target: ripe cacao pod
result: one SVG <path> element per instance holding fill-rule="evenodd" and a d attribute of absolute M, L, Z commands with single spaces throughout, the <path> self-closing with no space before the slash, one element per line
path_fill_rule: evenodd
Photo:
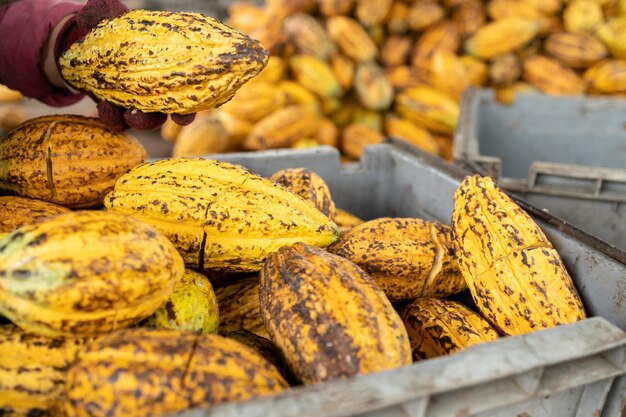
<path fill-rule="evenodd" d="M 373 62 L 358 64 L 356 71 L 354 81 L 355 89 L 360 102 L 366 108 L 372 110 L 385 110 L 392 104 L 394 95 L 393 88 L 383 69 L 377 64 Z"/>
<path fill-rule="evenodd" d="M 259 295 L 259 281 L 258 276 L 251 276 L 240 279 L 217 288 L 215 292 L 220 310 L 220 315 L 219 334 L 226 335 L 237 330 L 244 329 L 265 338 L 269 338 L 267 331 L 260 312 Z"/>
<path fill-rule="evenodd" d="M 270 148 L 287 147 L 293 144 L 296 140 L 313 135 L 317 130 L 321 116 L 317 108 L 311 105 L 296 105 L 286 107 L 276 111 L 255 124 L 249 134 L 244 141 L 243 145 L 246 149 L 257 150 Z"/>
<path fill-rule="evenodd" d="M 329 34 L 345 55 L 357 62 L 365 62 L 373 60 L 378 55 L 378 49 L 368 34 L 360 24 L 355 20 L 345 16 L 332 16 L 327 19 L 327 29 Z"/>
<path fill-rule="evenodd" d="M 305 168 L 292 168 L 278 171 L 271 176 L 270 179 L 295 194 L 310 202 L 321 212 L 332 220 L 335 214 L 335 204 L 332 199 L 330 191 L 325 181 L 317 174 Z"/>
<path fill-rule="evenodd" d="M 552 34 L 545 40 L 545 49 L 547 53 L 551 55 L 559 61 L 573 68 L 585 68 L 594 64 L 607 57 L 608 51 L 601 41 L 591 34 L 581 33 L 573 33 L 561 32 Z"/>
<path fill-rule="evenodd" d="M 423 85 L 419 85 L 408 89 L 397 95 L 395 99 L 395 108 L 397 113 L 419 126 L 422 126 L 432 131 L 447 134 L 453 134 L 460 111 L 459 106 L 454 100 L 443 93 L 433 88 Z"/>
<path fill-rule="evenodd" d="M 348 156 L 355 159 L 359 159 L 368 145 L 382 143 L 385 139 L 382 133 L 364 124 L 356 123 L 347 126 L 343 131 L 341 143 L 342 151 Z"/>
<path fill-rule="evenodd" d="M 465 42 L 465 50 L 470 54 L 481 58 L 488 59 L 509 52 L 519 49 L 531 41 L 538 33 L 541 27 L 540 23 L 536 21 L 527 19 L 513 17 L 499 20 L 490 23 L 482 27 L 470 38 Z"/>
<path fill-rule="evenodd" d="M 38 223 L 56 215 L 68 212 L 67 208 L 37 200 L 19 197 L 9 196 L 0 196 L 0 233 L 9 233 L 24 225 Z"/>
<path fill-rule="evenodd" d="M 586 86 L 584 81 L 576 72 L 553 59 L 538 55 L 526 59 L 523 64 L 524 78 L 527 82 L 539 90 L 549 94 L 560 95 L 573 95 L 582 94 L 585 90 Z"/>

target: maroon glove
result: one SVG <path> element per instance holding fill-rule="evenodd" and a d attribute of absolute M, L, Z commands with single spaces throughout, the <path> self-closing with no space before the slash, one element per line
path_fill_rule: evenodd
<path fill-rule="evenodd" d="M 55 44 L 55 56 L 57 63 L 60 56 L 75 42 L 81 39 L 102 20 L 119 17 L 129 11 L 128 7 L 119 0 L 88 0 L 86 4 L 71 18 L 67 21 L 61 30 Z M 87 93 L 96 102 L 99 116 L 108 129 L 115 132 L 124 130 L 130 127 L 142 130 L 150 130 L 158 128 L 167 120 L 167 114 L 158 112 L 146 113 L 136 110 L 127 109 L 105 101 L 100 101 L 91 94 Z M 195 114 L 187 115 L 172 115 L 172 120 L 182 126 L 190 123 L 195 119 Z"/>

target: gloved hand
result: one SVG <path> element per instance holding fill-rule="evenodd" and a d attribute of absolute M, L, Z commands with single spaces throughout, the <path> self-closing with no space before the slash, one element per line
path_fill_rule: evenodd
<path fill-rule="evenodd" d="M 55 42 L 54 52 L 57 64 L 60 56 L 75 42 L 81 39 L 102 20 L 118 17 L 129 11 L 128 7 L 119 0 L 88 0 L 80 10 L 64 24 Z M 105 101 L 101 101 L 89 93 L 92 99 L 97 102 L 98 115 L 108 129 L 115 132 L 124 130 L 130 127 L 142 130 L 151 130 L 160 127 L 167 119 L 167 114 L 158 112 L 152 113 L 144 113 L 137 110 L 127 109 Z M 189 124 L 195 119 L 195 114 L 181 115 L 171 115 L 173 121 L 182 126 Z"/>

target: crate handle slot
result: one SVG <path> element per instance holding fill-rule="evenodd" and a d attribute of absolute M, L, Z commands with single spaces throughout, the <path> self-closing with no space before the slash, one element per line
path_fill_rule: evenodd
<path fill-rule="evenodd" d="M 572 197 L 597 200 L 621 202 L 626 202 L 626 170 L 584 166 L 571 164 L 563 164 L 539 161 L 535 161 L 530 165 L 528 182 L 526 191 L 551 195 Z"/>

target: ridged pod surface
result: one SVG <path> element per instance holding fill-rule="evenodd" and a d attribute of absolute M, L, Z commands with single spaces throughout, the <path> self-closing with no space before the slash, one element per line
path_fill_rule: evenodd
<path fill-rule="evenodd" d="M 388 136 L 402 139 L 430 153 L 437 154 L 440 152 L 439 146 L 432 136 L 427 130 L 420 127 L 405 119 L 393 116 L 389 116 L 385 118 L 385 132 Z"/>
<path fill-rule="evenodd" d="M 357 62 L 365 62 L 373 60 L 378 55 L 378 48 L 363 27 L 355 20 L 345 16 L 332 16 L 327 19 L 327 30 L 329 34 L 345 55 Z"/>
<path fill-rule="evenodd" d="M 73 115 L 52 115 L 30 119 L 0 138 L 0 189 L 22 196 L 41 200 L 69 207 L 88 207 L 101 205 L 105 194 L 112 189 L 116 179 L 130 169 L 146 160 L 146 152 L 143 146 L 134 138 L 126 133 L 113 133 L 108 131 L 99 119 Z"/>
<path fill-rule="evenodd" d="M 299 83 L 322 99 L 329 98 L 340 98 L 344 93 L 340 85 L 331 68 L 327 62 L 312 56 L 304 55 L 297 55 L 290 58 L 290 65 L 296 79 Z"/>
<path fill-rule="evenodd" d="M 538 55 L 527 58 L 523 64 L 523 76 L 526 81 L 537 89 L 546 93 L 557 95 L 573 95 L 582 94 L 586 88 L 585 82 L 576 72 L 557 61 L 553 59 Z"/>
<path fill-rule="evenodd" d="M 31 416 L 50 417 L 63 416 L 62 396 L 66 379 L 66 373 L 74 359 L 76 354 L 84 345 L 86 340 L 77 338 L 50 338 L 28 333 L 11 324 L 0 325 L 0 414 L 5 417 Z"/>
<path fill-rule="evenodd" d="M 411 6 L 409 10 L 407 19 L 409 27 L 414 31 L 422 31 L 435 24 L 445 17 L 446 11 L 442 5 L 437 2 L 424 1 L 422 2 L 414 2 Z"/>
<path fill-rule="evenodd" d="M 584 33 L 573 33 L 562 32 L 551 34 L 545 42 L 545 49 L 547 53 L 566 65 L 575 68 L 585 68 L 598 62 L 607 57 L 608 52 L 605 46 L 595 36 Z"/>
<path fill-rule="evenodd" d="M 243 143 L 245 148 L 251 150 L 257 150 L 284 147 L 288 147 L 294 143 L 299 139 L 312 136 L 318 127 L 321 115 L 317 107 L 310 105 L 294 105 L 279 109 L 255 124 Z"/>
<path fill-rule="evenodd" d="M 186 410 L 195 407 L 206 407 L 230 401 L 243 401 L 254 397 L 275 394 L 289 387 L 273 364 L 252 349 L 236 341 L 215 335 L 199 335 L 189 332 L 155 329 L 125 329 L 97 339 L 80 352 L 76 362 L 68 371 L 66 389 L 66 411 L 68 417 L 141 417 L 154 416 Z"/>
<path fill-rule="evenodd" d="M 257 122 L 275 111 L 280 109 L 286 105 L 286 97 L 284 93 L 274 85 L 268 82 L 255 82 L 244 86 L 236 93 L 232 100 L 220 107 L 220 109 L 225 110 L 236 117 L 253 123 Z"/>
<path fill-rule="evenodd" d="M 167 301 L 142 323 L 148 327 L 166 329 L 185 330 L 205 334 L 217 333 L 219 322 L 219 312 L 217 299 L 211 283 L 207 277 L 197 272 L 187 269 L 180 280 L 176 285 L 173 292 Z"/>
<path fill-rule="evenodd" d="M 405 90 L 397 95 L 395 99 L 395 108 L 397 113 L 419 126 L 422 126 L 433 131 L 446 134 L 453 134 L 460 111 L 459 106 L 454 100 L 445 94 L 431 87 L 423 85 L 418 85 Z"/>
<path fill-rule="evenodd" d="M 61 56 L 59 61 L 63 78 L 74 87 L 91 93 L 99 99 L 127 108 L 148 112 L 187 114 L 216 107 L 228 101 L 242 85 L 261 71 L 267 63 L 268 53 L 259 42 L 234 30 L 214 19 L 197 13 L 139 10 L 133 10 L 118 18 L 105 20 L 92 30 L 81 40 L 75 43 Z"/>
<path fill-rule="evenodd" d="M 259 280 L 257 276 L 251 276 L 236 281 L 216 289 L 216 295 L 220 311 L 220 319 L 219 334 L 226 335 L 241 328 L 265 338 L 269 338 L 267 331 L 260 312 L 259 295 Z"/>
<path fill-rule="evenodd" d="M 621 93 L 626 92 L 626 60 L 605 60 L 588 69 L 584 75 L 584 79 L 590 83 L 592 89 L 603 93 Z"/>
<path fill-rule="evenodd" d="M 389 13 L 393 0 L 356 0 L 356 7 L 355 14 L 360 23 L 365 27 L 369 27 L 383 23 Z"/>
<path fill-rule="evenodd" d="M 157 228 L 171 240 L 182 255 L 187 265 L 202 269 L 238 272 L 259 271 L 266 255 L 284 245 L 299 241 L 326 247 L 337 239 L 338 231 L 336 225 L 308 202 L 269 180 L 253 173 L 240 166 L 214 160 L 174 158 L 140 165 L 118 180 L 114 190 L 105 198 L 105 206 L 112 211 L 127 213 Z"/>
<path fill-rule="evenodd" d="M 503 335 L 515 335 L 584 319 L 586 315 L 578 293 L 558 253 L 532 218 L 495 185 L 491 178 L 476 175 L 464 179 L 454 196 L 453 228 L 458 261 L 473 298 L 482 315 Z"/>
<path fill-rule="evenodd" d="M 600 25 L 603 21 L 603 11 L 600 3 L 594 0 L 572 0 L 574 1 L 569 1 L 563 13 L 562 19 L 566 30 L 571 33 L 585 32 L 589 33 L 593 33 L 599 24 Z"/>
<path fill-rule="evenodd" d="M 402 310 L 401 315 L 411 342 L 413 357 L 415 361 L 451 354 L 470 346 L 498 339 L 498 334 L 485 319 L 462 304 L 442 299 L 432 298 L 420 298 L 405 306 Z"/>
<path fill-rule="evenodd" d="M 334 219 L 335 211 L 335 204 L 331 196 L 330 190 L 324 180 L 317 174 L 305 168 L 292 168 L 278 171 L 272 175 L 269 179 L 284 187 L 291 192 L 311 202 L 318 210 L 331 219 Z"/>
<path fill-rule="evenodd" d="M 595 32 L 596 36 L 604 43 L 612 55 L 614 57 L 620 59 L 626 59 L 626 16 L 620 16 L 598 26 Z"/>
<path fill-rule="evenodd" d="M 452 234 L 449 226 L 414 218 L 379 218 L 361 224 L 342 234 L 339 240 L 328 248 L 330 252 L 350 260 L 371 276 L 391 300 L 405 300 L 430 296 L 446 296 L 458 293 L 467 288 L 455 258 Z"/>
<path fill-rule="evenodd" d="M 311 55 L 323 60 L 327 60 L 335 53 L 337 49 L 333 41 L 318 21 L 313 17 L 307 14 L 296 14 L 287 18 L 283 24 L 283 30 L 289 35 L 299 54 Z"/>
<path fill-rule="evenodd" d="M 466 41 L 465 46 L 465 50 L 470 54 L 481 58 L 488 59 L 498 55 L 513 51 L 518 49 L 530 42 L 537 34 L 541 27 L 540 23 L 533 20 L 518 18 L 507 18 L 493 22 L 481 27 L 473 36 Z"/>
<path fill-rule="evenodd" d="M 358 65 L 355 73 L 354 82 L 356 92 L 360 102 L 364 106 L 368 109 L 375 110 L 385 110 L 393 103 L 394 93 L 393 88 L 382 67 L 373 62 L 369 62 Z"/>
<path fill-rule="evenodd" d="M 455 26 L 450 20 L 446 19 L 431 27 L 424 31 L 415 44 L 411 64 L 415 67 L 426 72 L 430 71 L 431 64 L 431 60 L 435 51 L 442 50 L 446 50 L 451 52 L 455 52 L 459 49 L 460 41 L 459 35 Z"/>
<path fill-rule="evenodd" d="M 482 27 L 487 19 L 483 2 L 480 0 L 465 0 L 459 5 L 455 9 L 452 14 L 452 20 L 456 27 L 461 39 L 465 39 L 472 35 Z"/>
<path fill-rule="evenodd" d="M 260 301 L 263 318 L 272 340 L 279 348 L 298 378 L 307 384 L 336 379 L 345 379 L 357 375 L 397 368 L 411 363 L 411 353 L 407 334 L 400 318 L 373 279 L 348 260 L 302 243 L 297 243 L 290 247 L 283 247 L 268 257 L 260 276 Z"/>
<path fill-rule="evenodd" d="M 299 383 L 289 368 L 288 364 L 276 346 L 266 337 L 259 336 L 259 335 L 244 329 L 241 329 L 227 334 L 226 337 L 237 341 L 253 349 L 262 356 L 272 363 L 290 385 L 299 385 Z"/>
<path fill-rule="evenodd" d="M 382 143 L 385 138 L 381 132 L 371 127 L 361 123 L 352 123 L 344 128 L 341 140 L 341 146 L 343 153 L 352 158 L 359 159 L 365 150 L 365 147 L 369 145 Z"/>
<path fill-rule="evenodd" d="M 0 233 L 9 233 L 24 225 L 38 223 L 56 215 L 68 212 L 67 208 L 38 200 L 12 196 L 0 196 Z"/>
<path fill-rule="evenodd" d="M 62 214 L 39 224 L 24 226 L 0 241 L 0 313 L 25 330 L 47 336 L 90 336 L 130 326 L 149 316 L 166 301 L 184 272 L 182 259 L 172 244 L 153 228 L 129 216 L 99 211 L 80 211 Z"/>

